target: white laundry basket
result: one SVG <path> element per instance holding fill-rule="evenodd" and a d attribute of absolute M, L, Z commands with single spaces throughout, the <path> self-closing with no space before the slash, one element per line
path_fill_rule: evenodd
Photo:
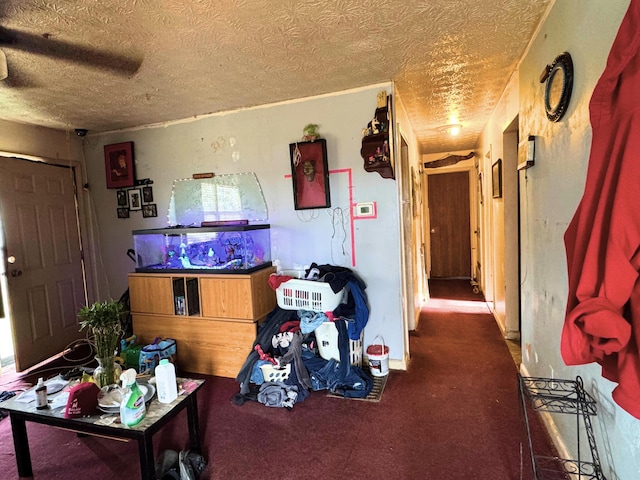
<path fill-rule="evenodd" d="M 298 279 L 291 279 L 277 286 L 276 295 L 278 306 L 285 310 L 303 310 L 319 312 L 331 312 L 337 308 L 342 301 L 345 291 L 343 288 L 339 293 L 334 293 L 329 283 L 318 281 L 314 281 Z"/>
<path fill-rule="evenodd" d="M 334 359 L 339 362 L 340 358 L 338 343 L 338 330 L 335 325 L 335 322 L 329 321 L 321 324 L 316 328 L 315 333 L 316 340 L 320 356 L 326 360 Z M 350 364 L 356 366 L 362 366 L 362 349 L 363 334 L 361 333 L 360 339 L 356 340 L 349 339 L 349 356 Z M 336 320 L 340 322 L 345 320 Z"/>

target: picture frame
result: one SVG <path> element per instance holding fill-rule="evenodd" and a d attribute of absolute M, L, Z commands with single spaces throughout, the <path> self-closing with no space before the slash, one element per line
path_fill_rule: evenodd
<path fill-rule="evenodd" d="M 129 213 L 129 209 L 125 207 L 120 207 L 118 208 L 117 209 L 117 217 L 121 219 L 129 218 L 130 217 Z"/>
<path fill-rule="evenodd" d="M 148 204 L 153 202 L 153 190 L 151 186 L 144 186 L 142 189 L 142 195 L 143 203 Z"/>
<path fill-rule="evenodd" d="M 118 207 L 128 207 L 128 201 L 127 192 L 124 190 L 118 190 L 117 193 L 117 203 Z"/>
<path fill-rule="evenodd" d="M 108 189 L 124 188 L 134 186 L 135 178 L 133 154 L 133 142 L 124 142 L 122 143 L 105 145 L 104 150 L 105 164 L 106 184 Z"/>
<path fill-rule="evenodd" d="M 492 194 L 493 198 L 502 198 L 502 161 L 499 157 L 492 166 Z"/>
<path fill-rule="evenodd" d="M 142 209 L 143 217 L 147 218 L 152 217 L 157 217 L 157 205 L 155 204 L 143 204 Z"/>
<path fill-rule="evenodd" d="M 326 139 L 318 139 L 314 141 L 299 142 L 290 144 L 290 154 L 294 203 L 294 210 L 326 208 L 331 207 L 330 195 L 329 174 L 326 145 Z"/>
<path fill-rule="evenodd" d="M 137 211 L 142 209 L 142 197 L 141 190 L 138 188 L 134 189 L 127 190 L 128 195 L 129 205 L 129 210 L 133 211 Z"/>

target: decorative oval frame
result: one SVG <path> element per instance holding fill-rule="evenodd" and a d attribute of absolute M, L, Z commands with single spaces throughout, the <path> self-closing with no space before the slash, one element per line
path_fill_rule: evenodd
<path fill-rule="evenodd" d="M 565 114 L 569 104 L 571 97 L 573 82 L 573 64 L 571 56 L 568 52 L 564 52 L 555 58 L 554 62 L 549 66 L 545 89 L 545 95 L 544 99 L 547 118 L 553 122 L 558 122 Z M 560 97 L 552 106 L 551 102 L 551 96 L 552 92 L 558 89 L 558 82 L 562 82 L 560 89 Z"/>

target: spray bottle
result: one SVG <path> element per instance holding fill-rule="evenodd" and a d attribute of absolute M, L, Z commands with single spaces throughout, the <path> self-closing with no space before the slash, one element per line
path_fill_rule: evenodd
<path fill-rule="evenodd" d="M 122 424 L 128 426 L 135 426 L 143 420 L 146 414 L 146 408 L 143 394 L 136 381 L 136 370 L 132 368 L 122 373 L 120 377 L 125 392 L 120 406 L 120 416 Z"/>

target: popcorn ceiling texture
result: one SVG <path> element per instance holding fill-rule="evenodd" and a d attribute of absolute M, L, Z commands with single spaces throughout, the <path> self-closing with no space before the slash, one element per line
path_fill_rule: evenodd
<path fill-rule="evenodd" d="M 0 25 L 40 35 L 46 33 L 57 39 L 144 58 L 140 70 L 129 77 L 23 51 L 9 46 L 1 46 L 8 59 L 10 78 L 0 83 L 0 119 L 64 129 L 85 128 L 96 132 L 156 123 L 340 91 L 394 80 L 424 153 L 472 149 L 551 0 L 397 0 L 139 0 L 1 0 L 0 5 Z M 450 122 L 453 114 L 465 128 L 453 141 L 435 129 Z"/>

